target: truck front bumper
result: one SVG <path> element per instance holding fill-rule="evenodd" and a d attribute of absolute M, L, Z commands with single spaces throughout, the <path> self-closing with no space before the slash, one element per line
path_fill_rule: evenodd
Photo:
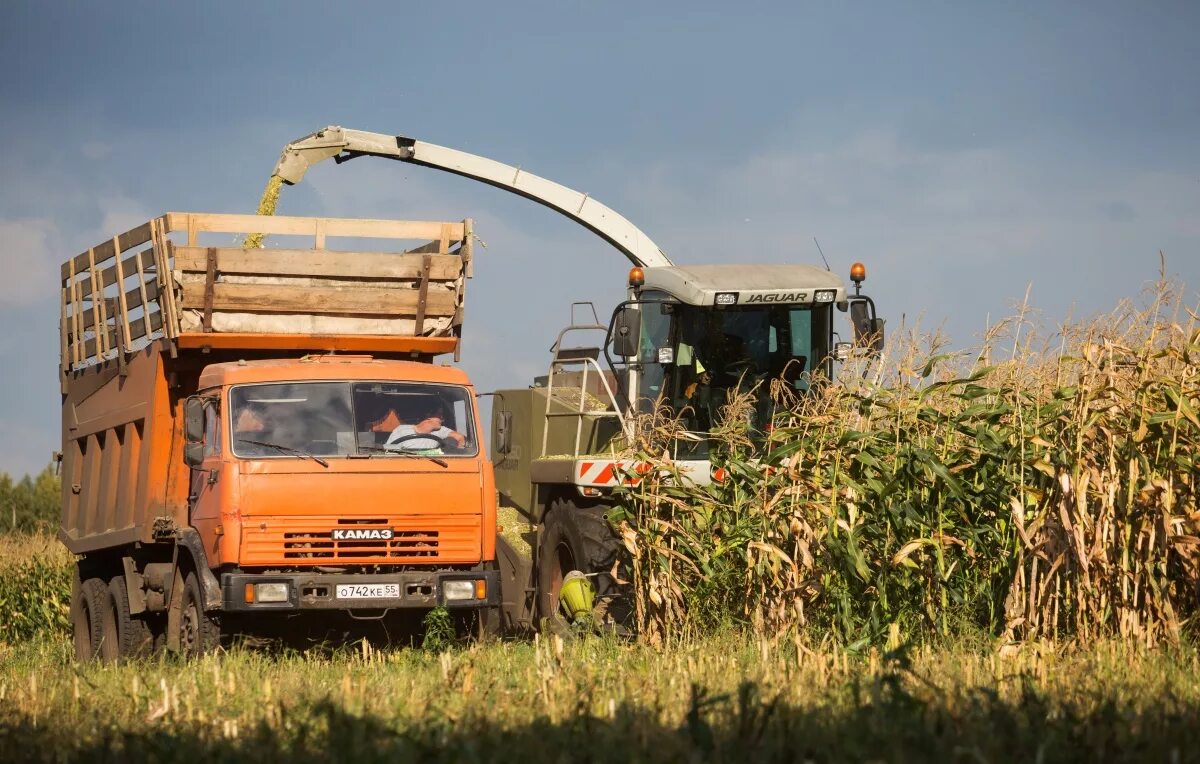
<path fill-rule="evenodd" d="M 446 606 L 449 610 L 494 607 L 501 603 L 499 571 L 480 571 L 408 571 L 384 574 L 281 573 L 275 574 L 224 573 L 220 578 L 224 611 L 231 612 L 295 611 L 306 610 L 358 610 L 371 611 Z M 473 596 L 462 597 L 465 591 Z"/>

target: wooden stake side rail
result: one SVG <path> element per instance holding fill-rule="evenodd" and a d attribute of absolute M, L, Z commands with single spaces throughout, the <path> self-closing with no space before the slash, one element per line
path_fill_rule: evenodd
<path fill-rule="evenodd" d="M 446 222 L 295 217 L 169 212 L 73 256 L 61 266 L 60 337 L 62 374 L 136 351 L 144 340 L 162 336 L 177 342 L 183 332 L 184 310 L 215 311 L 412 318 L 417 325 L 429 318 L 452 318 L 451 338 L 414 338 L 414 348 L 439 348 L 459 338 L 465 277 L 470 278 L 472 221 Z M 198 245 L 199 235 L 212 233 L 242 235 L 257 233 L 312 237 L 313 249 L 269 249 L 213 248 Z M 326 238 L 332 237 L 421 241 L 398 252 L 336 251 L 325 249 Z M 309 340 L 274 333 L 254 341 L 255 346 L 304 347 Z M 387 335 L 365 335 L 348 343 L 365 349 L 373 342 L 383 342 Z M 236 347 L 238 342 L 250 342 L 253 335 L 244 333 L 221 340 L 222 347 Z M 192 274 L 186 283 L 176 283 L 176 274 Z M 387 343 L 390 350 L 400 346 L 396 336 Z M 288 278 L 306 280 L 289 285 Z"/>

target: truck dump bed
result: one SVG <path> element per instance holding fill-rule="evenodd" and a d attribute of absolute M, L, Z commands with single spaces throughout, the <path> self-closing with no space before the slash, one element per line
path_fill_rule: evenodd
<path fill-rule="evenodd" d="M 472 221 L 446 222 L 279 217 L 171 212 L 90 248 L 62 265 L 61 316 L 61 369 L 63 374 L 108 360 L 118 360 L 157 337 L 168 339 L 178 348 L 265 350 L 343 350 L 427 356 L 456 351 L 462 326 L 465 280 L 471 273 Z M 262 233 L 299 241 L 303 248 L 242 249 L 234 237 Z M 361 245 L 338 251 L 326 246 L 331 237 Z M 366 251 L 365 240 L 383 240 L 393 251 Z"/>
<path fill-rule="evenodd" d="M 73 553 L 82 553 L 155 538 L 155 533 L 186 525 L 190 474 L 181 457 L 183 401 L 197 390 L 202 369 L 223 360 L 298 356 L 308 351 L 359 351 L 382 357 L 427 359 L 457 349 L 463 318 L 464 283 L 471 270 L 472 222 L 426 222 L 168 213 L 76 255 L 62 266 L 61 303 L 62 468 L 63 500 L 61 539 Z M 310 248 L 243 250 L 231 235 L 257 233 L 305 239 Z M 333 238 L 359 243 L 358 249 L 333 250 L 326 245 Z M 392 252 L 367 251 L 369 240 L 384 240 Z"/>

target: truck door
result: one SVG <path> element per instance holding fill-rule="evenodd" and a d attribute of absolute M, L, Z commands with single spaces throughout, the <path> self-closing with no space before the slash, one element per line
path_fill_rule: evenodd
<path fill-rule="evenodd" d="M 191 470 L 189 497 L 189 523 L 199 531 L 210 561 L 215 563 L 219 550 L 219 539 L 214 530 L 220 521 L 220 494 L 218 481 L 221 471 L 221 435 L 219 403 L 217 397 L 204 400 L 204 423 L 203 460 Z"/>

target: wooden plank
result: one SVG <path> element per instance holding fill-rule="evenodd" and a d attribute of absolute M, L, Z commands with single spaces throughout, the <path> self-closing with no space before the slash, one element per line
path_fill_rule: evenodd
<path fill-rule="evenodd" d="M 70 272 L 69 283 L 72 293 L 72 318 L 73 330 L 72 334 L 73 366 L 79 366 L 83 360 L 82 353 L 83 349 L 81 320 L 80 313 L 82 309 L 82 301 L 75 278 L 75 264 L 73 260 L 68 263 Z"/>
<path fill-rule="evenodd" d="M 88 262 L 93 284 L 100 283 L 101 287 L 99 290 L 93 289 L 90 295 L 91 303 L 96 325 L 103 326 L 107 324 L 107 317 L 104 311 L 103 288 L 103 282 L 99 279 L 94 257 L 93 250 L 89 249 L 88 254 L 89 255 Z M 102 342 L 100 348 L 101 353 L 105 352 L 107 349 Z M 99 336 L 106 339 L 103 332 Z"/>
<path fill-rule="evenodd" d="M 220 271 L 225 274 L 312 277 L 330 277 L 348 279 L 418 279 L 422 277 L 424 260 L 422 255 L 403 253 L 354 252 L 322 250 L 244 250 L 240 248 L 219 248 L 218 252 L 220 260 Z M 200 273 L 207 271 L 207 248 L 178 246 L 174 248 L 175 268 L 185 272 Z M 457 255 L 439 255 L 432 257 L 429 276 L 434 281 L 458 279 L 463 269 L 463 260 Z"/>
<path fill-rule="evenodd" d="M 160 310 L 163 314 L 164 326 L 164 334 L 172 339 L 179 334 L 180 320 L 173 287 L 173 278 L 171 266 L 172 244 L 166 238 L 164 227 L 165 221 L 161 217 L 155 221 L 152 232 L 157 265 L 158 299 Z"/>
<path fill-rule="evenodd" d="M 314 249 L 319 250 L 325 249 L 326 245 L 325 221 L 319 218 L 315 226 L 314 239 Z"/>
<path fill-rule="evenodd" d="M 150 266 L 154 261 L 152 248 L 130 255 L 122 260 L 120 264 L 120 272 L 125 273 L 129 272 L 136 267 L 139 262 L 144 266 Z M 100 271 L 101 275 L 100 281 L 102 285 L 99 291 L 115 283 L 118 270 L 117 265 L 114 260 L 114 264 Z M 81 294 L 89 294 L 93 291 L 93 280 L 90 274 L 79 280 Z"/>
<path fill-rule="evenodd" d="M 144 306 L 142 318 L 144 326 L 142 335 L 148 334 L 152 331 L 149 321 L 149 294 L 145 278 L 145 272 L 141 255 L 134 259 L 138 276 L 138 288 L 140 299 L 140 304 Z M 151 259 L 150 262 L 153 263 L 153 246 L 151 249 L 142 253 L 142 255 L 149 255 Z"/>
<path fill-rule="evenodd" d="M 203 328 L 204 332 L 212 332 L 212 318 L 214 295 L 217 273 L 217 248 L 208 248 L 206 252 L 206 278 L 204 288 Z"/>
<path fill-rule="evenodd" d="M 427 309 L 429 290 L 429 275 L 432 255 L 423 255 L 422 274 L 418 294 L 418 302 L 416 312 L 414 334 L 419 336 L 423 334 L 424 324 Z"/>
<path fill-rule="evenodd" d="M 68 357 L 68 330 L 67 326 L 68 318 L 67 310 L 68 298 L 68 292 L 67 287 L 61 285 L 60 290 L 60 371 L 64 376 L 70 368 L 70 361 Z"/>
<path fill-rule="evenodd" d="M 77 274 L 89 261 L 89 253 L 100 263 L 126 250 L 144 243 L 150 240 L 150 222 L 139 226 L 95 247 L 76 256 L 63 265 L 61 269 L 61 276 L 64 281 L 68 278 L 72 267 Z M 114 240 L 119 251 L 114 251 Z"/>
<path fill-rule="evenodd" d="M 301 287 L 273 285 L 219 283 L 214 285 L 213 310 L 268 313 L 349 314 L 384 316 L 416 316 L 418 302 L 418 290 L 387 289 L 355 287 Z M 456 307 L 456 295 L 452 292 L 440 290 L 429 295 L 426 307 L 426 315 L 452 316 Z M 205 284 L 197 282 L 183 285 L 183 309 L 203 309 Z"/>
<path fill-rule="evenodd" d="M 124 273 L 121 258 L 114 258 L 115 262 L 117 290 L 117 304 L 119 307 L 120 316 L 118 322 L 119 328 L 123 333 L 123 350 L 128 351 L 130 330 L 129 321 L 129 312 L 124 285 Z M 114 239 L 114 247 L 117 243 L 115 237 Z"/>
<path fill-rule="evenodd" d="M 136 287 L 125 292 L 125 300 L 129 311 L 144 304 L 142 291 Z M 94 318 L 85 312 L 83 321 L 80 326 L 80 331 L 86 331 L 93 328 L 95 324 Z M 147 287 L 145 296 L 152 300 L 158 296 L 158 290 L 157 285 L 152 283 Z"/>
<path fill-rule="evenodd" d="M 464 231 L 462 245 L 460 249 L 459 254 L 462 259 L 464 267 L 464 271 L 467 278 L 473 278 L 473 241 L 474 235 L 473 224 L 473 220 L 468 218 L 463 221 Z"/>
<path fill-rule="evenodd" d="M 293 235 L 316 236 L 319 220 L 326 236 L 410 239 L 440 239 L 443 223 L 439 221 L 413 221 L 275 216 L 196 213 L 166 213 L 166 232 L 189 230 L 189 246 L 196 245 L 191 239 L 192 232 L 259 233 L 270 235 Z M 462 239 L 462 223 L 450 223 L 450 237 L 456 241 Z"/>
<path fill-rule="evenodd" d="M 451 224 L 445 222 L 442 226 L 439 241 L 439 246 L 438 253 L 443 254 L 448 253 L 451 235 Z"/>

